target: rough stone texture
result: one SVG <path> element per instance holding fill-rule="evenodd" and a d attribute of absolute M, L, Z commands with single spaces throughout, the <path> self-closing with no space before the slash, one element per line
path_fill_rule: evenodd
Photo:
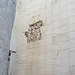
<path fill-rule="evenodd" d="M 19 3 L 20 3 L 19 8 L 20 8 L 19 12 L 19 16 L 18 37 L 17 53 L 16 56 L 16 64 L 15 75 L 75 75 L 75 0 L 20 0 Z M 34 42 L 30 43 L 27 43 L 27 40 L 24 34 L 25 31 L 28 30 L 29 25 L 34 23 L 35 22 L 40 21 L 38 20 L 42 20 L 45 26 L 41 27 L 42 35 L 42 39 L 39 41 Z"/>
<path fill-rule="evenodd" d="M 17 0 L 0 0 L 0 75 L 7 75 L 8 67 L 8 56 L 10 43 L 11 33 L 13 25 L 15 13 L 16 1 Z"/>

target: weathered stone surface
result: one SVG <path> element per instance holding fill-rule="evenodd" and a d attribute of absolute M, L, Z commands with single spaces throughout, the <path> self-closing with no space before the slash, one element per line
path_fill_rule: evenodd
<path fill-rule="evenodd" d="M 8 67 L 8 55 L 10 43 L 11 33 L 14 21 L 15 13 L 16 9 L 14 8 L 16 8 L 16 0 L 5 0 L 0 0 L 0 75 L 7 75 Z M 13 2 L 14 1 L 15 1 L 15 3 Z"/>
<path fill-rule="evenodd" d="M 20 10 L 18 9 L 19 14 L 20 15 L 16 16 L 20 18 L 16 20 L 18 22 L 19 20 L 18 33 L 18 38 L 17 49 L 16 60 L 16 64 L 15 75 L 75 75 L 75 42 L 75 1 L 73 0 L 21 0 L 18 2 L 18 6 L 20 9 Z M 44 24 L 43 28 L 42 26 L 41 29 L 42 39 L 35 42 L 27 43 L 27 40 L 23 32 L 26 32 L 24 31 L 28 30 L 29 25 L 34 23 L 40 20 L 41 20 L 42 20 Z"/>
<path fill-rule="evenodd" d="M 0 0 L 0 75 L 7 75 L 8 69 L 8 59 L 9 45 L 11 50 L 16 50 L 16 46 L 17 48 L 16 57 L 16 63 L 12 70 L 12 68 L 15 56 L 16 55 L 12 55 L 12 57 L 13 63 L 11 60 L 9 71 L 10 71 L 9 74 L 16 75 L 75 75 L 75 1 L 73 0 L 17 0 L 17 8 L 16 5 L 16 0 Z M 28 30 L 29 25 L 30 25 L 39 21 L 41 19 L 44 24 L 45 25 L 40 28 L 41 29 L 42 39 L 34 42 L 27 43 L 27 39 L 24 34 L 25 31 Z M 10 47 L 11 30 L 12 32 L 13 22 L 14 24 L 14 25 L 12 36 L 11 45 Z M 15 22 L 16 23 L 14 23 L 14 16 L 17 16 L 16 17 Z M 15 73 L 12 71 L 15 70 Z M 16 15 L 15 14 L 15 10 L 16 11 Z M 16 10 L 15 9 L 16 6 Z M 16 45 L 17 43 L 17 46 Z"/>

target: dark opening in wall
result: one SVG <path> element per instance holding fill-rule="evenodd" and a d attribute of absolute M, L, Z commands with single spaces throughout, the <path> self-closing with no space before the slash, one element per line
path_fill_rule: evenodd
<path fill-rule="evenodd" d="M 9 54 L 8 61 L 10 61 L 11 54 L 16 53 L 16 51 L 13 51 L 9 50 Z"/>

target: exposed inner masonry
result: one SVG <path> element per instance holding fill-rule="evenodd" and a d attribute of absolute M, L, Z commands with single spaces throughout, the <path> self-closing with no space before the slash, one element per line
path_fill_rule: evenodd
<path fill-rule="evenodd" d="M 31 25 L 29 25 L 28 31 L 25 32 L 25 34 L 27 38 L 27 43 L 34 42 L 40 40 L 41 40 L 41 29 L 40 31 L 41 27 L 42 25 L 43 27 L 43 25 L 42 21 L 39 21 Z"/>

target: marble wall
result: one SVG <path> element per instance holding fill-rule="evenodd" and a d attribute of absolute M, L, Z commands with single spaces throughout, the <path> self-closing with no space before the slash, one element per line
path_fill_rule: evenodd
<path fill-rule="evenodd" d="M 19 18 L 18 35 L 17 51 L 16 58 L 16 62 L 15 75 L 75 75 L 75 0 L 20 0 L 19 2 L 20 2 L 19 9 L 20 7 L 19 14 Z M 28 29 L 30 24 L 32 24 L 37 22 L 41 19 L 44 25 L 44 26 L 41 27 L 41 40 L 40 40 L 33 42 L 27 43 L 27 39 L 25 35 L 24 34 Z"/>
<path fill-rule="evenodd" d="M 9 49 L 10 43 L 11 33 L 12 29 L 15 16 L 15 14 L 16 8 L 15 10 L 16 6 L 16 0 L 0 0 L 0 75 L 7 75 L 8 71 L 8 59 Z"/>

